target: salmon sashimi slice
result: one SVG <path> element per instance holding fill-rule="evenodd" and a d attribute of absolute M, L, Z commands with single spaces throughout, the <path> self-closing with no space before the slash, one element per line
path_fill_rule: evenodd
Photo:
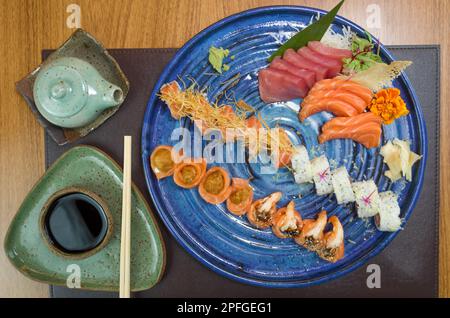
<path fill-rule="evenodd" d="M 287 49 L 283 55 L 283 59 L 296 66 L 302 69 L 304 69 L 312 71 L 315 73 L 315 77 L 316 81 L 319 81 L 327 77 L 328 69 L 325 67 L 321 65 L 304 58 L 292 49 Z"/>
<path fill-rule="evenodd" d="M 354 107 L 357 111 L 357 113 L 362 113 L 366 109 L 368 105 L 363 99 L 356 95 L 348 91 L 338 89 L 333 91 L 324 91 L 323 95 L 319 94 L 308 95 L 303 101 L 302 106 L 309 106 L 310 104 L 314 104 L 319 103 L 324 100 L 338 100 L 346 103 Z"/>
<path fill-rule="evenodd" d="M 347 127 L 353 124 L 358 125 L 369 122 L 374 123 L 380 125 L 382 124 L 382 118 L 370 112 L 366 112 L 352 117 L 337 117 L 332 119 L 326 123 L 322 126 L 322 129 L 328 129 L 336 127 Z"/>
<path fill-rule="evenodd" d="M 362 99 L 363 99 L 367 106 L 368 105 L 369 105 L 373 97 L 373 95 L 372 91 L 368 88 L 357 83 L 349 80 L 345 80 L 342 84 L 338 89 L 338 90 L 351 92 L 352 94 L 356 95 Z"/>
<path fill-rule="evenodd" d="M 327 77 L 331 78 L 339 74 L 342 68 L 343 63 L 335 59 L 328 57 L 317 52 L 307 47 L 302 47 L 296 52 L 301 56 L 313 62 L 322 65 L 328 69 Z"/>
<path fill-rule="evenodd" d="M 303 79 L 283 71 L 268 68 L 259 71 L 259 90 L 261 99 L 266 103 L 270 103 L 289 100 L 297 98 L 304 98 L 307 94 L 309 88 Z"/>
<path fill-rule="evenodd" d="M 334 78 L 332 79 L 325 79 L 316 83 L 310 91 L 308 96 L 312 94 L 317 91 L 326 90 L 328 91 L 333 90 L 337 90 L 337 89 L 351 92 L 364 100 L 368 104 L 370 103 L 373 97 L 372 91 L 368 88 L 364 86 L 352 81 L 348 79 L 338 78 Z"/>
<path fill-rule="evenodd" d="M 338 89 L 337 88 L 346 80 L 338 78 L 333 78 L 331 79 L 324 79 L 315 83 L 315 84 L 311 89 L 309 93 L 311 94 L 312 93 L 317 91 L 328 90 L 326 91 Z"/>
<path fill-rule="evenodd" d="M 309 103 L 305 106 L 302 105 L 301 112 L 300 110 L 299 117 L 301 121 L 303 121 L 310 116 L 319 112 L 324 111 L 330 112 L 336 116 L 348 117 L 357 115 L 359 112 L 350 104 L 344 101 L 337 99 L 330 98 L 326 98 L 318 101 L 314 103 Z"/>
<path fill-rule="evenodd" d="M 343 117 L 354 116 L 363 112 L 367 107 L 372 99 L 372 93 L 369 89 L 351 81 L 337 78 L 333 79 L 325 79 L 316 83 L 303 101 L 299 117 L 301 121 L 314 114 L 321 111 L 328 111 L 337 116 Z"/>
<path fill-rule="evenodd" d="M 287 72 L 292 74 L 293 75 L 300 77 L 305 81 L 309 88 L 312 88 L 316 81 L 315 80 L 315 72 L 304 69 L 299 68 L 292 64 L 282 59 L 280 58 L 282 57 L 277 56 L 271 63 L 269 67 L 269 68 Z"/>
<path fill-rule="evenodd" d="M 333 48 L 320 42 L 321 41 L 312 41 L 308 42 L 308 47 L 314 51 L 326 56 L 342 61 L 343 58 L 348 58 L 352 57 L 352 51 L 350 50 Z"/>
<path fill-rule="evenodd" d="M 367 148 L 371 148 L 379 146 L 382 129 L 381 127 L 382 119 L 374 114 L 369 112 L 350 117 L 337 117 L 332 119 L 322 127 L 322 133 L 319 137 L 319 142 L 322 143 L 334 139 L 351 139 L 363 145 Z"/>

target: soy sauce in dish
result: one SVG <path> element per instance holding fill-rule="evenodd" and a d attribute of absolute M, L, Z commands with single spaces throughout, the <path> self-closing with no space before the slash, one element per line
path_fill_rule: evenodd
<path fill-rule="evenodd" d="M 58 249 L 69 254 L 77 254 L 89 251 L 101 244 L 105 237 L 108 229 L 108 219 L 105 212 L 102 207 L 96 200 L 85 194 L 76 192 L 68 194 L 56 199 L 50 206 L 44 220 L 44 227 L 48 237 L 53 245 Z"/>

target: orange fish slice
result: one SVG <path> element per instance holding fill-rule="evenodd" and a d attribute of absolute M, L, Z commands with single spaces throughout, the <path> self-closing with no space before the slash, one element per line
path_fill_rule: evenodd
<path fill-rule="evenodd" d="M 322 128 L 322 133 L 319 137 L 319 142 L 322 143 L 334 139 L 351 139 L 363 145 L 367 148 L 370 148 L 379 146 L 382 129 L 381 127 L 382 119 L 378 116 L 370 112 L 366 112 L 352 117 L 336 117 L 327 122 Z"/>
<path fill-rule="evenodd" d="M 180 92 L 181 90 L 180 86 L 179 85 L 176 81 L 172 81 L 172 82 L 164 84 L 161 88 L 160 91 L 161 99 L 166 103 L 168 107 L 172 117 L 177 120 L 181 118 L 179 111 L 181 105 L 178 104 L 173 102 L 170 102 L 166 97 L 176 92 Z"/>
<path fill-rule="evenodd" d="M 204 176 L 199 186 L 199 193 L 202 198 L 207 202 L 211 204 L 219 204 L 224 202 L 229 196 L 231 191 L 230 182 L 230 178 L 227 171 L 220 167 L 215 166 L 208 170 Z"/>
<path fill-rule="evenodd" d="M 262 128 L 262 125 L 258 119 L 254 115 L 246 119 L 246 127 L 249 128 L 253 128 L 258 129 Z"/>
<path fill-rule="evenodd" d="M 206 172 L 207 163 L 205 159 L 201 159 L 201 161 L 197 160 L 188 159 L 184 159 L 184 160 L 175 166 L 173 178 L 175 183 L 179 186 L 186 189 L 190 189 L 199 185 Z"/>
<path fill-rule="evenodd" d="M 299 236 L 295 237 L 296 243 L 312 251 L 317 251 L 323 247 L 323 238 L 324 236 L 323 231 L 327 223 L 327 211 L 321 211 L 317 216 L 316 220 L 310 219 L 303 220 L 303 227 L 301 232 Z"/>
<path fill-rule="evenodd" d="M 355 108 L 355 107 L 348 103 L 344 101 L 336 99 L 329 98 L 325 98 L 315 103 L 310 103 L 306 105 L 302 105 L 301 112 L 300 110 L 299 117 L 301 121 L 303 121 L 310 116 L 319 112 L 323 111 L 327 111 L 337 116 L 348 117 L 357 115 L 359 112 Z"/>
<path fill-rule="evenodd" d="M 232 184 L 230 194 L 226 202 L 227 208 L 230 212 L 236 215 L 240 216 L 248 212 L 249 209 L 253 200 L 253 190 L 250 186 L 248 180 L 240 178 L 232 178 Z"/>
<path fill-rule="evenodd" d="M 347 117 L 354 116 L 364 111 L 370 103 L 372 96 L 372 92 L 367 88 L 351 81 L 337 78 L 337 79 L 322 80 L 315 85 L 302 103 L 299 117 L 301 121 L 314 114 L 323 111 L 327 111 L 332 113 L 336 116 L 345 116 Z"/>
<path fill-rule="evenodd" d="M 369 104 L 373 96 L 372 91 L 368 88 L 360 84 L 345 78 L 335 78 L 331 79 L 326 79 L 316 83 L 312 88 L 309 93 L 305 100 L 317 93 L 325 91 L 332 91 L 337 90 L 350 92 L 356 95 L 365 101 L 366 104 Z"/>
<path fill-rule="evenodd" d="M 250 209 L 247 213 L 247 218 L 251 224 L 260 229 L 264 229 L 270 227 L 272 224 L 272 217 L 276 211 L 276 203 L 280 200 L 282 196 L 282 192 L 274 192 L 268 196 L 258 200 L 252 203 Z"/>
<path fill-rule="evenodd" d="M 285 207 L 280 208 L 272 217 L 272 230 L 275 235 L 280 238 L 286 238 L 298 236 L 303 226 L 303 222 L 301 216 L 298 211 L 295 210 L 295 205 L 294 201 L 290 201 L 290 203 Z"/>
<path fill-rule="evenodd" d="M 325 91 L 319 91 L 314 94 L 310 96 L 302 102 L 302 107 L 304 107 L 324 101 L 341 101 L 346 103 L 352 106 L 360 113 L 364 111 L 370 103 L 367 103 L 364 99 L 357 95 L 352 92 L 348 91 L 344 89 L 335 89 L 337 90 Z"/>
<path fill-rule="evenodd" d="M 339 220 L 335 215 L 329 218 L 328 222 L 333 225 L 333 229 L 330 231 L 324 234 L 324 239 L 323 237 L 324 244 L 323 248 L 318 251 L 318 255 L 322 258 L 330 262 L 335 262 L 344 257 L 345 248 L 344 247 L 344 230 Z"/>
<path fill-rule="evenodd" d="M 174 173 L 175 165 L 176 167 L 175 161 L 172 155 L 172 151 L 173 147 L 164 145 L 160 145 L 154 149 L 150 157 L 150 162 L 152 170 L 157 178 L 157 179 L 161 179 L 171 175 Z"/>

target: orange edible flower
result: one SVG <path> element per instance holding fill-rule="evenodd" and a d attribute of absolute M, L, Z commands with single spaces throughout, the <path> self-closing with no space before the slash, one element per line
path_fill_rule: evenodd
<path fill-rule="evenodd" d="M 399 117 L 407 115 L 409 112 L 404 101 L 400 95 L 400 90 L 396 88 L 386 88 L 388 89 L 383 89 L 377 92 L 371 102 L 371 104 L 369 107 L 370 111 L 376 115 L 380 116 L 383 120 L 385 124 L 389 124 Z"/>

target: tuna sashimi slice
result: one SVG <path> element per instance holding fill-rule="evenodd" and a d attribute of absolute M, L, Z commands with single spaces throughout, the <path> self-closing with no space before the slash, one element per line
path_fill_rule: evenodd
<path fill-rule="evenodd" d="M 311 41 L 309 42 L 308 43 L 308 47 L 314 51 L 326 56 L 342 61 L 343 58 L 347 58 L 352 57 L 352 53 L 351 50 L 341 49 L 331 47 L 322 43 L 318 41 Z"/>
<path fill-rule="evenodd" d="M 343 63 L 334 58 L 328 57 L 317 52 L 307 47 L 302 47 L 296 52 L 301 56 L 315 63 L 322 65 L 328 69 L 327 77 L 331 78 L 339 74 L 342 68 Z"/>
<path fill-rule="evenodd" d="M 315 73 L 316 77 L 316 81 L 319 81 L 327 77 L 328 70 L 327 68 L 321 65 L 304 58 L 292 49 L 287 49 L 283 55 L 283 59 L 292 64 L 300 68 L 312 71 Z"/>
<path fill-rule="evenodd" d="M 287 101 L 296 98 L 301 98 L 305 97 L 309 89 L 307 85 L 303 79 L 286 72 L 274 69 L 267 68 L 259 71 L 259 88 L 261 99 L 266 103 L 271 103 L 281 101 Z"/>
<path fill-rule="evenodd" d="M 304 69 L 301 69 L 277 56 L 271 63 L 269 67 L 269 68 L 287 72 L 291 73 L 293 75 L 303 78 L 309 88 L 313 87 L 316 81 L 315 80 L 315 72 Z"/>

